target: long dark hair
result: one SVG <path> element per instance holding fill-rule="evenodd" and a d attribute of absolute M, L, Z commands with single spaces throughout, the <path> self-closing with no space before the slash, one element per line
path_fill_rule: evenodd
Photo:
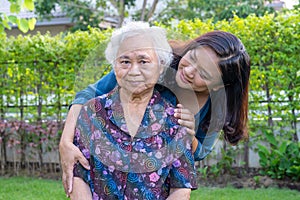
<path fill-rule="evenodd" d="M 218 114 L 217 119 L 219 120 L 213 119 L 217 115 L 212 114 L 212 109 L 211 107 L 200 126 L 204 132 L 210 132 L 211 129 L 209 128 L 212 123 L 217 124 L 221 123 L 221 127 L 219 124 L 219 131 L 223 128 L 225 139 L 232 144 L 237 144 L 242 139 L 248 138 L 247 124 L 248 118 L 248 93 L 250 70 L 250 58 L 242 42 L 234 35 L 230 33 L 222 31 L 212 31 L 198 37 L 184 45 L 179 45 L 171 42 L 174 52 L 174 60 L 170 67 L 177 69 L 181 58 L 190 50 L 200 47 L 209 47 L 215 52 L 220 59 L 218 65 L 219 69 L 221 72 L 225 90 L 226 99 L 225 108 L 217 109 Z M 210 95 L 211 97 L 217 94 L 218 92 L 211 91 Z"/>

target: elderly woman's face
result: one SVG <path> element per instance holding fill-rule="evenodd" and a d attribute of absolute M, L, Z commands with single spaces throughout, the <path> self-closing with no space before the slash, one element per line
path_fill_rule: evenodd
<path fill-rule="evenodd" d="M 148 41 L 144 38 L 135 36 L 126 39 L 122 43 L 119 49 L 117 57 L 114 68 L 116 76 L 117 81 L 120 87 L 130 94 L 139 94 L 149 89 L 153 89 L 155 84 L 157 83 L 159 77 L 163 70 L 163 68 L 159 66 L 157 56 L 152 46 L 151 42 Z"/>

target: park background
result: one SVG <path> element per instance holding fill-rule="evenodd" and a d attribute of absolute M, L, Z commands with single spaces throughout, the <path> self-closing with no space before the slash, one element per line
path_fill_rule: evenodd
<path fill-rule="evenodd" d="M 219 1 L 215 0 L 205 1 L 167 1 L 159 6 L 162 1 L 150 1 L 140 9 L 133 10 L 137 4 L 145 1 L 109 1 L 110 5 L 105 1 L 98 0 L 94 7 L 90 7 L 89 1 L 60 1 L 50 0 L 22 1 L 28 10 L 35 8 L 35 12 L 26 12 L 13 3 L 1 0 L 0 5 L 9 5 L 9 12 L 23 13 L 25 18 L 2 13 L 0 33 L 0 86 L 0 175 L 4 177 L 20 176 L 39 177 L 50 179 L 60 179 L 60 168 L 58 150 L 58 144 L 69 105 L 77 91 L 96 81 L 110 70 L 110 65 L 105 62 L 104 50 L 113 28 L 118 27 L 122 21 L 133 19 L 144 20 L 165 28 L 169 39 L 187 40 L 212 30 L 224 30 L 237 35 L 243 42 L 251 58 L 251 74 L 249 100 L 249 127 L 250 139 L 232 147 L 220 138 L 210 156 L 197 164 L 200 184 L 207 186 L 232 186 L 238 188 L 283 187 L 300 190 L 300 84 L 300 22 L 299 3 L 292 9 L 287 9 L 267 6 L 280 1 L 259 4 L 260 1 Z M 106 14 L 111 8 L 114 2 L 120 2 L 116 5 L 117 11 L 112 17 Z M 155 12 L 157 5 L 163 11 Z M 58 23 L 58 18 L 65 23 Z M 163 5 L 170 9 L 162 9 Z"/>

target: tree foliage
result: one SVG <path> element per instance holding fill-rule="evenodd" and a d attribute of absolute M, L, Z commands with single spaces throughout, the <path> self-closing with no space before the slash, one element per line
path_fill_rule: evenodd
<path fill-rule="evenodd" d="M 9 24 L 17 25 L 20 30 L 25 33 L 29 31 L 27 30 L 33 30 L 36 22 L 36 20 L 35 18 L 27 19 L 19 18 L 12 14 L 16 14 L 18 13 L 24 8 L 30 11 L 33 11 L 34 9 L 34 0 L 23 0 L 25 1 L 19 0 L 8 0 L 10 3 L 10 12 L 12 13 L 11 15 L 7 15 L 4 13 L 0 13 L 0 33 L 3 33 L 5 29 L 6 28 L 10 30 L 11 29 L 11 25 Z"/>
<path fill-rule="evenodd" d="M 136 20 L 149 21 L 161 21 L 167 23 L 173 18 L 178 20 L 198 18 L 204 20 L 211 18 L 215 21 L 226 19 L 232 19 L 234 15 L 244 18 L 253 13 L 260 17 L 267 12 L 271 13 L 275 11 L 269 7 L 265 7 L 263 0 L 231 0 L 227 1 L 215 0 L 182 0 L 171 0 L 163 1 L 155 0 L 151 1 L 147 0 L 140 1 L 132 0 L 124 0 L 120 1 L 112 0 L 107 1 L 103 0 L 95 0 L 97 1 L 87 0 L 37 0 L 36 3 L 36 13 L 43 17 L 51 17 L 51 11 L 56 10 L 59 6 L 75 23 L 74 30 L 87 30 L 87 26 L 98 27 L 105 17 L 109 17 L 117 22 L 117 26 L 120 26 L 125 18 L 131 18 Z"/>
<path fill-rule="evenodd" d="M 124 0 L 120 1 L 112 0 L 107 1 L 105 0 L 95 0 L 97 1 L 87 0 L 83 1 L 79 0 L 73 0 L 75 1 L 67 0 L 36 0 L 36 13 L 43 17 L 51 18 L 51 12 L 56 10 L 59 8 L 69 17 L 76 23 L 72 30 L 87 30 L 88 26 L 95 27 L 99 27 L 99 24 L 105 20 L 103 19 L 109 17 L 111 21 L 112 19 L 118 28 L 122 23 L 123 23 L 124 19 L 130 15 L 129 12 L 130 9 L 135 7 L 138 1 L 132 0 Z M 150 6 L 147 4 L 147 0 L 143 0 L 143 7 L 135 12 L 134 16 L 139 16 L 139 20 L 146 20 L 151 17 L 155 9 L 158 0 L 155 0 Z M 150 7 L 147 13 L 147 5 Z"/>
<path fill-rule="evenodd" d="M 192 19 L 196 18 L 200 19 L 205 20 L 212 18 L 214 19 L 214 22 L 222 20 L 227 20 L 232 19 L 235 15 L 241 18 L 245 18 L 251 14 L 255 14 L 257 16 L 263 16 L 266 12 L 273 13 L 274 9 L 265 6 L 265 1 L 261 0 L 230 0 L 226 1 L 220 0 L 189 0 L 181 1 L 177 0 L 168 1 L 168 9 L 165 9 L 165 11 L 159 14 L 161 20 L 168 20 L 169 18 L 173 18 L 181 20 L 184 19 Z"/>

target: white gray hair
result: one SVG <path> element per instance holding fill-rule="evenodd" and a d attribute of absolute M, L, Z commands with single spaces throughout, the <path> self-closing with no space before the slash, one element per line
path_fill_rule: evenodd
<path fill-rule="evenodd" d="M 130 22 L 120 28 L 113 31 L 111 38 L 109 42 L 105 51 L 105 55 L 108 62 L 109 62 L 114 66 L 115 62 L 117 58 L 117 54 L 120 46 L 123 41 L 130 37 L 142 35 L 144 38 L 148 38 L 153 45 L 151 48 L 153 48 L 157 54 L 160 65 L 160 67 L 164 67 L 164 71 L 171 63 L 173 57 L 172 50 L 168 42 L 166 35 L 166 31 L 162 28 L 155 26 L 151 26 L 146 22 L 138 22 Z"/>

